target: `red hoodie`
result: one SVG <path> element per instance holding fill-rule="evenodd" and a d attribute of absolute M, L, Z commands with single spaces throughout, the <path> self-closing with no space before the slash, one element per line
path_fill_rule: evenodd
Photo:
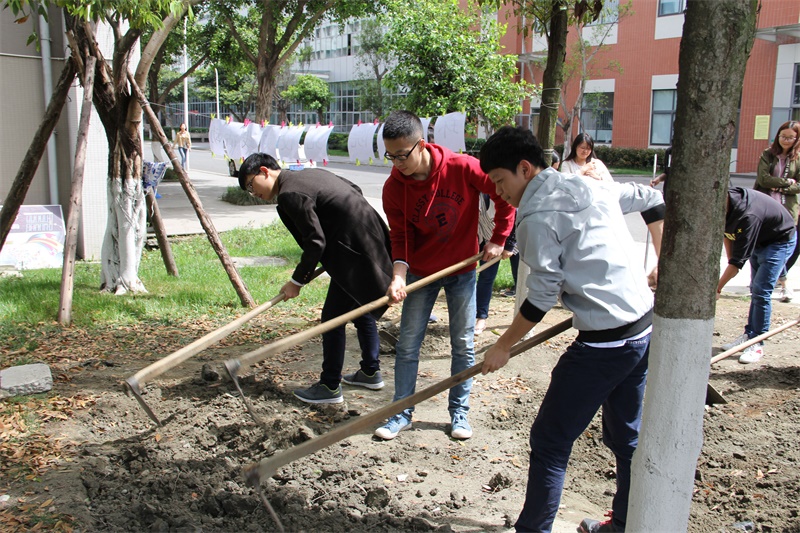
<path fill-rule="evenodd" d="M 488 193 L 496 205 L 495 224 L 491 242 L 502 247 L 514 224 L 514 208 L 498 196 L 490 179 L 481 169 L 477 159 L 469 155 L 457 154 L 442 146 L 426 143 L 431 156 L 431 172 L 424 181 L 417 181 L 393 168 L 383 188 L 383 207 L 389 223 L 393 260 L 405 261 L 414 275 L 426 277 L 478 253 L 477 230 L 480 192 Z M 455 273 L 460 274 L 475 269 L 474 265 Z"/>

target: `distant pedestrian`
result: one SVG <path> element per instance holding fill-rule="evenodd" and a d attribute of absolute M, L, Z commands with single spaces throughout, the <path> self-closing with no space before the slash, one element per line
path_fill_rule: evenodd
<path fill-rule="evenodd" d="M 758 165 L 755 189 L 769 195 L 782 204 L 790 213 L 799 232 L 798 217 L 800 210 L 798 204 L 798 193 L 800 193 L 800 130 L 800 121 L 789 121 L 780 126 L 773 142 L 762 154 Z M 796 246 L 779 276 L 775 297 L 783 302 L 790 302 L 793 297 L 793 291 L 787 282 L 788 271 L 795 263 L 800 253 L 800 246 Z"/>
<path fill-rule="evenodd" d="M 565 174 L 574 174 L 600 181 L 614 181 L 610 173 L 603 162 L 599 160 L 594 152 L 594 139 L 587 133 L 580 133 L 575 138 L 572 144 L 570 153 L 560 165 L 560 171 Z"/>
<path fill-rule="evenodd" d="M 175 144 L 178 148 L 181 159 L 181 164 L 182 168 L 186 169 L 187 161 L 187 154 L 190 149 L 191 151 L 191 138 L 185 123 L 182 123 L 176 136 L 176 140 Z"/>

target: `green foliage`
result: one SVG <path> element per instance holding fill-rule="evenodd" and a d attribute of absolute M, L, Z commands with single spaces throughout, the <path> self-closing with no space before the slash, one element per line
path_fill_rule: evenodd
<path fill-rule="evenodd" d="M 328 141 L 328 150 L 333 150 L 348 151 L 348 143 L 349 133 L 338 133 L 334 132 L 330 134 Z"/>
<path fill-rule="evenodd" d="M 266 201 L 254 196 L 243 190 L 237 186 L 235 187 L 228 187 L 221 197 L 221 200 L 235 205 L 245 206 L 256 205 L 265 205 L 278 203 L 274 200 Z"/>
<path fill-rule="evenodd" d="M 333 96 L 326 82 L 314 75 L 298 75 L 294 84 L 281 93 L 282 97 L 289 101 L 298 103 L 305 108 L 318 112 L 320 122 L 322 122 L 322 115 L 332 100 Z"/>
<path fill-rule="evenodd" d="M 119 297 L 99 291 L 97 281 L 100 277 L 100 263 L 78 262 L 75 268 L 73 304 L 73 324 L 77 327 L 104 327 L 110 325 L 134 325 L 143 321 L 156 322 L 183 322 L 194 317 L 204 316 L 226 322 L 241 314 L 242 310 L 237 296 L 218 257 L 209 244 L 205 234 L 172 240 L 172 249 L 180 276 L 176 278 L 166 273 L 160 251 L 151 248 L 143 253 L 139 275 L 145 282 L 150 293 Z M 274 256 L 286 258 L 288 265 L 275 267 L 239 267 L 241 275 L 257 302 L 264 302 L 274 297 L 290 277 L 302 251 L 282 224 L 276 223 L 261 229 L 241 229 L 220 233 L 221 238 L 231 257 Z M 18 333 L 20 325 L 43 327 L 53 326 L 59 305 L 60 269 L 27 270 L 21 278 L 0 278 L 0 336 L 9 338 Z M 315 310 L 323 302 L 327 287 L 327 279 L 321 278 L 303 288 L 299 297 L 281 304 L 281 309 L 310 318 L 317 318 Z M 35 339 L 22 339 L 14 346 L 18 349 L 35 350 Z"/>
<path fill-rule="evenodd" d="M 407 98 L 403 105 L 421 115 L 434 116 L 457 111 L 465 112 L 472 119 L 485 119 L 493 128 L 513 122 L 515 115 L 521 111 L 521 101 L 532 93 L 532 87 L 514 81 L 517 57 L 510 54 L 502 55 L 499 40 L 505 31 L 505 26 L 498 25 L 493 18 L 482 19 L 480 11 L 470 3 L 462 10 L 458 0 L 420 0 L 398 5 L 388 18 L 390 29 L 385 43 L 397 61 L 397 67 L 387 75 L 387 82 L 407 91 Z"/>

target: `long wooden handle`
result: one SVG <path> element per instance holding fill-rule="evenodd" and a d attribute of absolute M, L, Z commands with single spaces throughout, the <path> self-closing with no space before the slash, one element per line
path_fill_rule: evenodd
<path fill-rule="evenodd" d="M 715 356 L 711 359 L 710 364 L 715 363 L 743 350 L 748 347 L 774 335 L 799 323 L 800 323 L 800 318 L 798 318 L 766 332 L 751 339 L 741 344 L 723 352 Z"/>
<path fill-rule="evenodd" d="M 374 426 L 386 419 L 404 410 L 455 386 L 480 373 L 482 366 L 482 362 L 409 396 L 352 420 L 325 434 L 307 441 L 271 457 L 245 467 L 244 474 L 249 483 L 256 485 L 263 479 L 273 476 L 279 468 L 307 455 L 314 453 L 328 446 L 351 436 L 369 427 Z M 573 318 L 569 318 L 535 335 L 529 339 L 518 343 L 511 348 L 510 355 L 514 357 L 547 340 L 569 329 Z"/>
<path fill-rule="evenodd" d="M 246 314 L 198 339 L 186 346 L 146 367 L 127 380 L 131 387 L 137 387 L 137 392 L 147 382 L 180 364 L 215 343 L 226 337 L 241 326 L 278 303 L 284 300 L 285 296 L 283 292 L 279 292 L 273 299 L 251 310 Z M 311 279 L 318 277 L 325 269 L 320 267 L 312 275 Z"/>
<path fill-rule="evenodd" d="M 229 369 L 241 370 L 265 359 L 269 356 L 279 353 L 291 347 L 334 329 L 346 323 L 367 313 L 387 305 L 390 301 L 388 296 L 384 296 L 363 306 L 313 327 L 281 339 L 248 353 L 237 359 L 230 360 L 225 363 Z M 405 291 L 409 293 L 471 265 L 481 258 L 483 254 L 478 254 L 406 286 Z"/>

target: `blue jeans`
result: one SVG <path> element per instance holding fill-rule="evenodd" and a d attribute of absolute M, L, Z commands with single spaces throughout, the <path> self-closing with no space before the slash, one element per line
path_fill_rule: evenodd
<path fill-rule="evenodd" d="M 463 274 L 446 277 L 419 289 L 407 296 L 403 303 L 399 339 L 396 346 L 395 385 L 394 401 L 409 397 L 415 393 L 419 362 L 420 350 L 426 331 L 430 314 L 440 289 L 444 288 L 448 311 L 451 346 L 451 375 L 456 374 L 474 365 L 475 284 L 475 270 Z M 472 378 L 451 388 L 449 393 L 448 410 L 451 416 L 457 413 L 467 414 L 469 407 L 469 395 L 471 390 Z M 408 285 L 422 279 L 408 272 L 406 281 Z M 410 421 L 414 407 L 403 410 L 403 415 Z"/>
<path fill-rule="evenodd" d="M 179 154 L 181 159 L 181 164 L 182 168 L 186 169 L 187 153 L 187 148 L 183 147 L 178 147 Z"/>
<path fill-rule="evenodd" d="M 796 238 L 796 233 L 789 241 L 781 243 L 774 243 L 764 246 L 756 247 L 750 259 L 751 275 L 751 300 L 747 324 L 745 331 L 750 339 L 768 331 L 770 326 L 771 318 L 771 295 L 780 274 L 795 248 Z"/>
<path fill-rule="evenodd" d="M 617 348 L 595 348 L 576 341 L 564 353 L 553 370 L 550 384 L 530 432 L 531 454 L 526 498 L 523 509 L 515 525 L 517 532 L 550 532 L 559 506 L 568 461 L 574 441 L 583 433 L 601 406 L 602 412 L 603 443 L 615 454 L 617 466 L 617 488 L 612 505 L 614 523 L 619 527 L 624 527 L 627 514 L 631 459 L 638 443 L 650 341 L 650 334 Z"/>

